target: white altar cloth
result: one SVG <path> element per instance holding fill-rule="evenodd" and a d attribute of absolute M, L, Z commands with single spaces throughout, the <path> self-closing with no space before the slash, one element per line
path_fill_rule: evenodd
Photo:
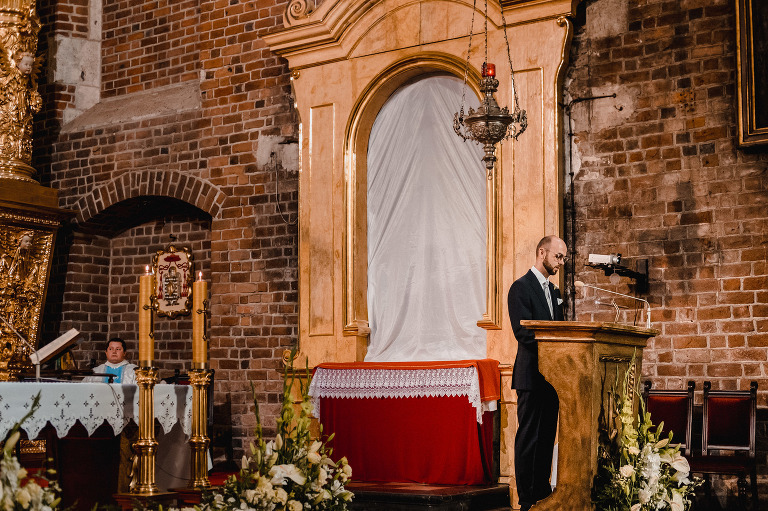
<path fill-rule="evenodd" d="M 137 385 L 70 382 L 1 382 L 0 387 L 0 438 L 4 438 L 10 430 L 28 411 L 36 394 L 41 393 L 40 408 L 21 426 L 30 438 L 35 438 L 48 422 L 54 427 L 59 438 L 64 438 L 78 420 L 91 435 L 104 421 L 108 422 L 117 436 L 130 421 L 138 422 L 139 405 L 138 401 L 139 393 Z M 191 433 L 192 407 L 192 386 L 159 384 L 154 387 L 154 407 L 155 417 L 166 434 L 170 433 L 176 423 L 180 424 L 187 438 Z"/>
<path fill-rule="evenodd" d="M 496 410 L 500 396 L 498 362 L 492 359 L 453 361 L 375 362 L 323 363 L 316 367 L 308 391 L 315 415 L 319 418 L 322 398 L 353 399 L 378 398 L 409 398 L 466 396 L 476 413 L 477 422 L 483 424 L 483 412 Z"/>

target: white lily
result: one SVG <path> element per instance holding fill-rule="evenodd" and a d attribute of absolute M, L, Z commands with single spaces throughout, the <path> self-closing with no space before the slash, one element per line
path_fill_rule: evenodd
<path fill-rule="evenodd" d="M 20 437 L 20 431 L 16 431 L 9 437 L 4 446 L 4 451 L 10 454 L 13 450 Z"/>
<path fill-rule="evenodd" d="M 669 502 L 671 511 L 684 511 L 685 507 L 682 495 L 678 492 L 672 489 L 672 500 Z"/>
<path fill-rule="evenodd" d="M 677 457 L 672 461 L 671 465 L 674 469 L 680 472 L 689 473 L 690 471 L 690 466 L 688 460 L 684 457 L 678 453 Z"/>
<path fill-rule="evenodd" d="M 284 485 L 286 477 L 301 485 L 305 484 L 306 478 L 296 466 L 292 464 L 283 464 L 281 465 L 276 465 L 271 468 L 269 474 L 271 477 L 271 483 L 274 485 Z"/>
<path fill-rule="evenodd" d="M 626 478 L 630 478 L 635 472 L 634 466 L 630 465 L 625 465 L 621 467 L 620 467 L 619 471 L 622 477 Z"/>

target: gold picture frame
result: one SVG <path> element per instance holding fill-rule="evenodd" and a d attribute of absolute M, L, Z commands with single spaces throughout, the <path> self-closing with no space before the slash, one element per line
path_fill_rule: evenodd
<path fill-rule="evenodd" d="M 153 256 L 152 264 L 155 276 L 153 294 L 153 300 L 158 316 L 165 316 L 172 319 L 181 316 L 189 315 L 192 309 L 192 286 L 194 270 L 193 256 L 190 249 L 185 247 L 180 248 L 170 245 L 166 249 L 160 250 Z"/>
<path fill-rule="evenodd" d="M 763 0 L 736 0 L 737 58 L 738 142 L 739 146 L 748 146 L 768 144 L 768 3 Z"/>

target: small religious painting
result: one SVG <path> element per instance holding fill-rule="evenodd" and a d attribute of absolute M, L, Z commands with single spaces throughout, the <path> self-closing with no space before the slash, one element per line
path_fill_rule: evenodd
<path fill-rule="evenodd" d="M 164 250 L 159 250 L 153 258 L 153 264 L 155 276 L 154 294 L 156 298 L 158 316 L 166 316 L 172 318 L 182 315 L 187 315 L 191 312 L 192 302 L 193 256 L 188 248 L 177 248 L 171 245 Z"/>
<path fill-rule="evenodd" d="M 736 6 L 737 50 L 737 68 L 739 145 L 744 146 L 768 144 L 768 3 L 763 0 L 737 0 Z"/>

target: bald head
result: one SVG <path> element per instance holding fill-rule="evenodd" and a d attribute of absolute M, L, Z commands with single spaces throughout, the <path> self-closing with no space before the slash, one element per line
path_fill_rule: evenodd
<path fill-rule="evenodd" d="M 564 264 L 567 257 L 567 248 L 565 242 L 560 238 L 551 234 L 541 239 L 537 245 L 536 252 L 536 262 L 534 266 L 546 277 L 554 276 Z"/>

